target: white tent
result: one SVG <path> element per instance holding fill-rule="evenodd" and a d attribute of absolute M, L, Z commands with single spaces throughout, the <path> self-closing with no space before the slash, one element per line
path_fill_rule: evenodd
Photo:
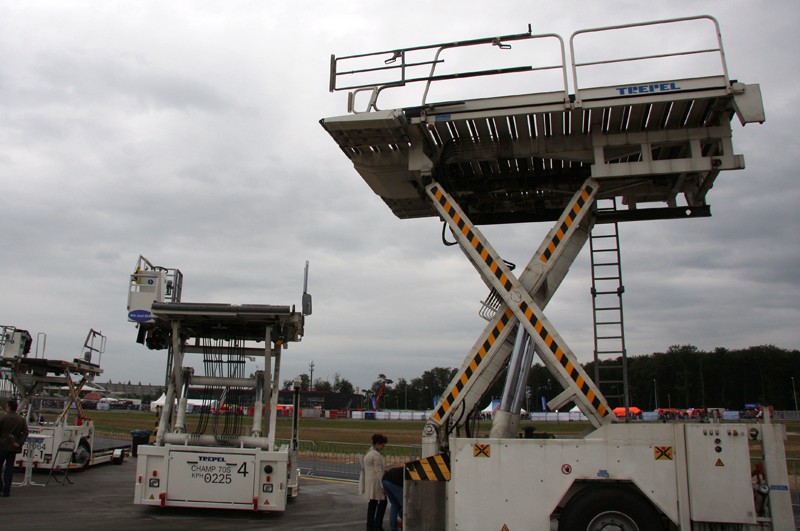
<path fill-rule="evenodd" d="M 494 413 L 499 409 L 501 402 L 502 401 L 498 399 L 494 399 L 488 406 L 481 411 L 481 414 L 493 417 Z M 521 407 L 520 414 L 524 415 L 528 413 Z"/>
<path fill-rule="evenodd" d="M 207 402 L 201 399 L 187 399 L 187 403 L 186 412 L 192 412 L 195 407 L 199 408 L 205 405 L 213 408 L 216 407 L 217 402 L 216 400 Z M 164 407 L 166 400 L 166 396 L 163 392 L 160 398 L 150 403 L 150 411 L 154 412 L 158 406 Z"/>
<path fill-rule="evenodd" d="M 493 399 L 488 406 L 481 411 L 481 414 L 486 415 L 493 417 L 495 411 L 499 409 L 501 401 L 498 399 Z"/>

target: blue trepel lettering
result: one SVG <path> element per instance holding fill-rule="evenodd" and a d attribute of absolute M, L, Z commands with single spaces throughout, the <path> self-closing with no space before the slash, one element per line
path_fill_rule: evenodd
<path fill-rule="evenodd" d="M 624 87 L 620 87 L 616 89 L 620 95 L 633 95 L 655 93 L 672 91 L 682 89 L 674 82 L 668 82 L 670 83 L 665 83 L 642 85 L 632 85 Z"/>

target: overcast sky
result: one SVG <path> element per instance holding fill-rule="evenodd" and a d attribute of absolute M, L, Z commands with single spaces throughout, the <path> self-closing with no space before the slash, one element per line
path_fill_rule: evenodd
<path fill-rule="evenodd" d="M 433 219 L 398 220 L 365 183 L 317 121 L 346 113 L 346 93 L 328 93 L 329 57 L 521 32 L 570 34 L 578 29 L 708 13 L 719 20 L 731 79 L 761 84 L 767 119 L 763 125 L 734 123 L 734 147 L 745 156 L 747 169 L 722 173 L 708 197 L 712 218 L 621 224 L 627 346 L 630 356 L 660 352 L 675 344 L 691 344 L 706 350 L 770 344 L 789 349 L 800 348 L 800 187 L 793 162 L 799 155 L 794 124 L 800 117 L 793 103 L 800 85 L 798 66 L 800 3 L 744 1 L 674 2 L 505 1 L 492 3 L 471 0 L 386 2 L 346 1 L 0 1 L 0 323 L 45 334 L 47 358 L 75 358 L 90 327 L 108 336 L 101 380 L 163 383 L 166 355 L 135 343 L 136 327 L 126 319 L 127 282 L 140 253 L 157 265 L 180 268 L 185 277 L 183 301 L 299 305 L 305 260 L 309 260 L 314 312 L 306 321 L 306 337 L 285 351 L 281 379 L 291 379 L 315 363 L 314 377 L 332 380 L 337 372 L 357 386 L 369 386 L 381 372 L 392 378 L 413 378 L 435 366 L 458 367 L 485 323 L 476 313 L 488 290 L 458 248 L 440 244 L 441 223 Z M 587 247 L 545 313 L 583 363 L 592 357 L 592 320 Z M 485 234 L 504 259 L 524 266 L 550 226 L 526 224 L 485 228 Z"/>

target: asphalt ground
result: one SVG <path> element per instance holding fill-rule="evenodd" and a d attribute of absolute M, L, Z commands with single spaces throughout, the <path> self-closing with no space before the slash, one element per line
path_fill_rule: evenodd
<path fill-rule="evenodd" d="M 52 480 L 45 486 L 29 485 L 23 486 L 13 485 L 10 498 L 0 497 L 0 529 L 26 530 L 93 531 L 121 531 L 146 529 L 150 531 L 203 530 L 234 530 L 238 531 L 280 529 L 349 531 L 364 528 L 366 519 L 366 501 L 356 494 L 357 488 L 355 482 L 305 477 L 300 479 L 301 494 L 289 503 L 285 513 L 257 513 L 246 511 L 175 508 L 164 508 L 135 505 L 133 499 L 136 464 L 135 458 L 127 458 L 122 465 L 101 464 L 79 472 L 70 471 L 68 476 L 74 483 L 59 484 Z M 39 472 L 32 475 L 32 482 L 42 484 L 48 481 L 48 473 Z M 24 472 L 16 472 L 14 482 L 24 482 Z"/>
<path fill-rule="evenodd" d="M 246 511 L 155 507 L 135 505 L 133 499 L 136 464 L 136 458 L 127 458 L 121 465 L 101 464 L 80 472 L 70 471 L 69 476 L 73 483 L 60 484 L 51 479 L 46 486 L 38 486 L 48 481 L 47 472 L 35 472 L 30 479 L 38 485 L 13 485 L 10 498 L 0 498 L 0 529 L 23 531 L 59 530 L 64 531 L 138 531 L 217 530 L 247 531 L 252 530 L 317 530 L 348 531 L 364 528 L 366 517 L 366 501 L 356 494 L 356 485 L 353 481 L 321 478 L 302 477 L 300 481 L 301 494 L 290 502 L 285 513 L 257 513 Z M 24 482 L 24 472 L 16 472 L 14 479 L 15 483 Z M 800 516 L 795 505 L 796 528 L 800 530 Z"/>

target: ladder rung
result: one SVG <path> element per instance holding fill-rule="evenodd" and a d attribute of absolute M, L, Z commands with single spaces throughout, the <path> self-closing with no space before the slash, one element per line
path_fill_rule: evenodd
<path fill-rule="evenodd" d="M 590 250 L 594 323 L 595 349 L 594 354 L 597 365 L 597 384 L 609 402 L 625 403 L 625 391 L 626 379 L 624 334 L 622 318 L 622 296 L 624 289 L 622 284 L 621 259 L 618 228 L 616 222 L 605 226 L 606 230 L 596 235 L 594 229 L 590 234 L 590 240 L 593 244 Z M 618 212 L 616 201 L 600 204 L 598 199 L 596 212 Z M 612 365 L 603 365 L 599 363 L 601 359 L 611 361 Z M 607 315 L 605 320 L 599 319 L 600 315 Z M 598 243 L 604 239 L 610 240 L 606 243 Z M 613 315 L 600 312 L 618 312 Z M 595 241 L 600 248 L 595 249 Z"/>

